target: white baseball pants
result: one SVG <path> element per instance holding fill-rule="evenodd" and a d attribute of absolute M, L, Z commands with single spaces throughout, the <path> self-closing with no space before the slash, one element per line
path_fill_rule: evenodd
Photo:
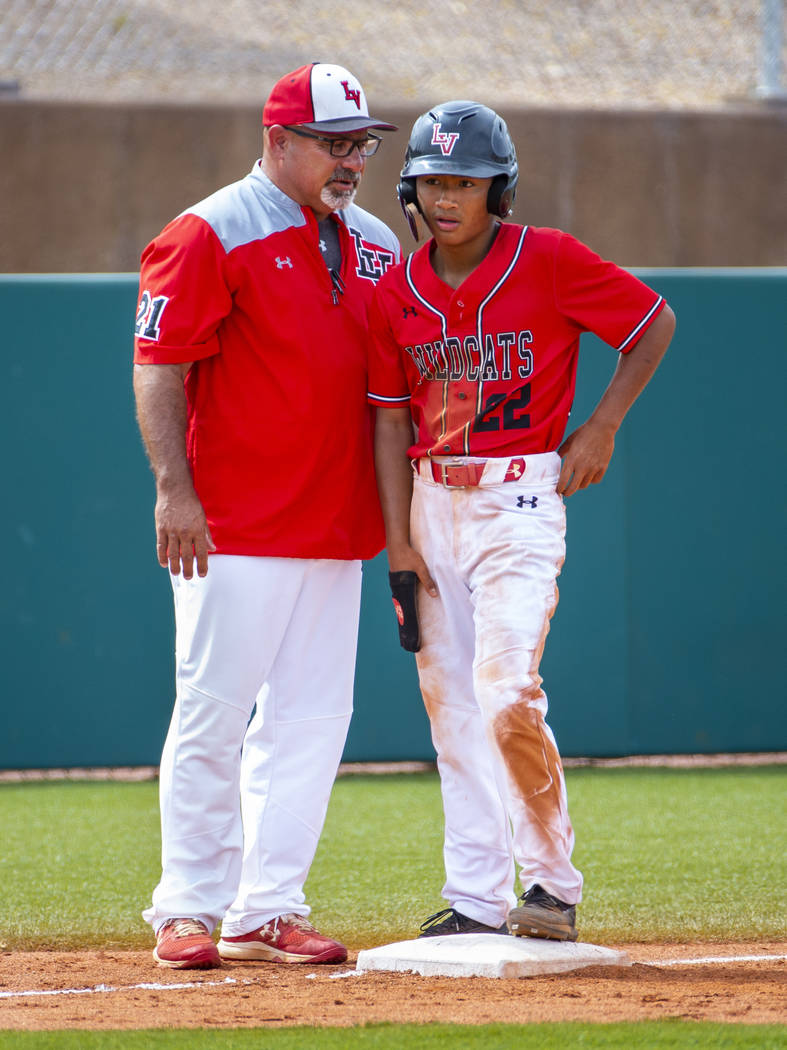
<path fill-rule="evenodd" d="M 515 860 L 521 867 L 520 879 L 525 890 L 535 883 L 567 903 L 579 902 L 583 878 L 570 861 L 574 837 L 568 814 L 563 770 L 554 737 L 545 720 L 547 702 L 538 669 L 550 621 L 558 600 L 556 581 L 565 556 L 565 508 L 555 489 L 561 464 L 557 453 L 526 456 L 526 472 L 518 481 L 502 482 L 508 460 L 489 460 L 478 487 L 448 488 L 434 481 L 430 464 L 417 463 L 411 517 L 412 542 L 425 559 L 440 592 L 436 599 L 418 588 L 422 649 L 416 656 L 420 682 L 438 760 L 445 817 L 445 897 L 452 907 L 478 922 L 501 926 L 514 903 Z"/>
<path fill-rule="evenodd" d="M 225 936 L 238 936 L 283 913 L 309 914 L 302 889 L 314 856 L 351 717 L 361 590 L 361 562 L 211 555 L 206 578 L 172 577 L 176 624 L 176 702 L 161 761 L 160 792 L 163 876 L 143 917 L 157 930 L 168 917 L 198 918 L 212 931 L 221 920 Z"/>

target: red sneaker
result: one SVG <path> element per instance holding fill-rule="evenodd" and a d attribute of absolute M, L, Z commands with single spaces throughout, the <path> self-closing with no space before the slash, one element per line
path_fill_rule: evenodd
<path fill-rule="evenodd" d="M 188 918 L 178 918 L 167 920 L 157 933 L 157 945 L 152 954 L 160 965 L 173 968 L 190 969 L 204 969 L 220 967 L 221 960 L 217 949 L 205 925 L 200 921 Z"/>
<path fill-rule="evenodd" d="M 292 913 L 279 916 L 264 924 L 259 929 L 237 937 L 222 937 L 218 946 L 219 955 L 224 959 L 251 960 L 296 963 L 341 963 L 347 959 L 347 950 L 344 945 L 319 933 L 304 916 Z"/>

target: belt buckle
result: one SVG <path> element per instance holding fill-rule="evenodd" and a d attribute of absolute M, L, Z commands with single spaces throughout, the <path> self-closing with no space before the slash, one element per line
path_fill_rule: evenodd
<path fill-rule="evenodd" d="M 440 462 L 436 464 L 439 469 L 440 473 L 439 483 L 444 487 L 449 488 L 463 488 L 468 486 L 466 484 L 454 484 L 449 481 L 447 477 L 447 471 L 450 469 L 466 469 L 467 465 L 461 462 L 453 461 L 455 462 Z"/>
<path fill-rule="evenodd" d="M 453 462 L 443 463 L 436 464 L 440 469 L 440 476 L 439 483 L 445 488 L 466 488 L 470 485 L 475 484 L 474 480 L 469 482 L 470 472 L 470 468 L 468 464 L 453 460 Z M 451 482 L 448 478 L 448 470 L 464 470 L 464 481 L 460 482 Z"/>

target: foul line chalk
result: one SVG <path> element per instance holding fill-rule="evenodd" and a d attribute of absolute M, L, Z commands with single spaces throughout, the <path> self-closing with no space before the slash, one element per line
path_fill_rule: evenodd
<path fill-rule="evenodd" d="M 44 990 L 0 991 L 0 999 L 23 997 L 81 995 L 119 992 L 133 990 L 149 990 L 164 991 L 256 983 L 250 979 L 240 980 L 228 977 L 221 981 L 212 981 L 169 983 L 148 982 L 125 986 L 111 986 L 102 984 L 91 988 L 80 988 Z M 759 955 L 691 958 L 674 960 L 653 960 L 642 964 L 657 966 L 678 966 L 771 961 L 787 961 L 787 953 L 777 955 Z M 347 971 L 328 975 L 333 979 L 357 976 L 367 976 L 356 971 Z M 311 973 L 304 976 L 314 979 L 318 975 Z"/>
<path fill-rule="evenodd" d="M 645 964 L 656 966 L 677 966 L 742 962 L 777 961 L 787 960 L 787 955 L 781 954 L 779 955 L 759 955 L 737 956 L 690 958 L 674 960 L 653 960 Z"/>
<path fill-rule="evenodd" d="M 43 990 L 26 990 L 14 992 L 0 991 L 0 998 L 43 996 L 78 995 L 105 993 L 133 990 L 174 990 L 242 984 L 255 983 L 249 980 L 239 981 L 233 978 L 228 977 L 221 981 L 189 982 L 168 984 L 162 983 L 141 983 L 128 986 L 110 986 L 102 984 L 91 988 L 82 988 Z"/>
<path fill-rule="evenodd" d="M 340 979 L 350 977 L 354 977 L 363 976 L 363 973 L 357 970 L 351 970 L 342 972 L 329 974 L 329 979 Z M 318 974 L 313 972 L 304 975 L 305 979 L 317 979 Z"/>

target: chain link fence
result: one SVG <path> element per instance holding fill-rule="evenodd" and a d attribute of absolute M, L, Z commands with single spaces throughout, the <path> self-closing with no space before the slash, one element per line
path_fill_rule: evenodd
<path fill-rule="evenodd" d="M 714 108 L 742 102 L 785 99 L 785 0 L 565 0 L 561 3 L 524 0 L 399 0 L 366 0 L 364 4 L 340 6 L 317 0 L 0 0 L 0 80 L 4 94 L 34 99 L 141 101 L 261 102 L 272 82 L 287 70 L 316 59 L 344 64 L 360 77 L 371 100 L 421 104 L 454 97 L 473 97 L 495 106 Z"/>

